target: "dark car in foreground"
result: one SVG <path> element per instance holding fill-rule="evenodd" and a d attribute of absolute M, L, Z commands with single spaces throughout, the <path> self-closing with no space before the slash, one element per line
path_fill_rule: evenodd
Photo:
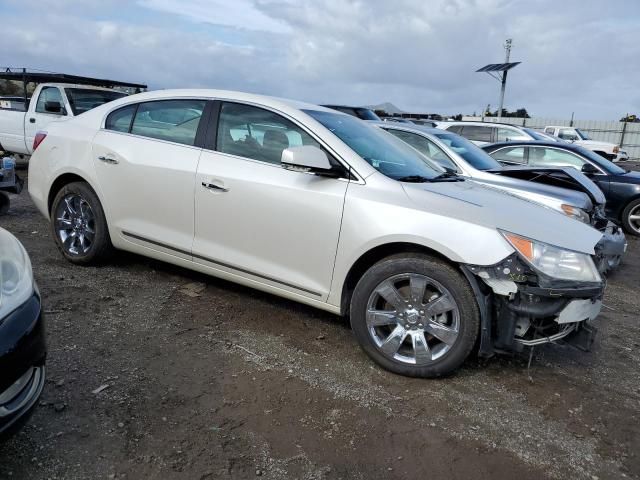
<path fill-rule="evenodd" d="M 606 203 L 605 212 L 609 219 L 620 223 L 629 234 L 640 236 L 640 172 L 635 172 L 623 169 L 599 155 L 576 144 L 553 142 L 525 142 L 511 141 L 488 145 L 481 147 L 495 159 L 504 165 L 526 165 L 534 167 L 572 167 L 581 171 L 597 184 L 606 197 Z"/>
<path fill-rule="evenodd" d="M 0 227 L 0 442 L 17 431 L 27 420 L 36 406 L 45 382 L 45 365 L 46 351 L 40 295 L 34 281 L 29 258 L 24 248 L 14 236 Z"/>

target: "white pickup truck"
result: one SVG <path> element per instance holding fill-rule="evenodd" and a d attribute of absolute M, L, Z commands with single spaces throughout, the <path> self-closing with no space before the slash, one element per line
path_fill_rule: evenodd
<path fill-rule="evenodd" d="M 544 133 L 552 135 L 566 141 L 572 142 L 596 153 L 613 162 L 625 161 L 628 160 L 628 153 L 620 149 L 620 146 L 612 143 L 593 140 L 578 128 L 562 126 L 545 126 Z"/>
<path fill-rule="evenodd" d="M 126 95 L 125 93 L 106 88 L 62 83 L 43 83 L 37 86 L 28 104 L 14 97 L 10 99 L 0 99 L 0 149 L 6 153 L 21 155 L 30 155 L 33 150 L 33 144 L 36 132 L 44 129 L 50 122 L 63 120 L 77 115 L 108 102 Z"/>

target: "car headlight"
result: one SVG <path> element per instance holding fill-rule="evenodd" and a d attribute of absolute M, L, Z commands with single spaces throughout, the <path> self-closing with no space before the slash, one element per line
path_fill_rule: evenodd
<path fill-rule="evenodd" d="M 18 240 L 5 230 L 0 228 L 0 321 L 10 313 L 28 300 L 34 291 L 34 286 L 32 270 L 30 260 L 25 250 Z"/>
<path fill-rule="evenodd" d="M 565 249 L 533 240 L 507 232 L 500 232 L 527 263 L 540 272 L 550 277 L 557 279 L 584 282 L 601 282 L 601 277 L 590 255 Z"/>
<path fill-rule="evenodd" d="M 581 209 L 567 204 L 562 204 L 561 207 L 563 213 L 568 216 L 572 218 L 580 221 L 587 224 L 590 224 L 590 217 L 588 213 Z"/>

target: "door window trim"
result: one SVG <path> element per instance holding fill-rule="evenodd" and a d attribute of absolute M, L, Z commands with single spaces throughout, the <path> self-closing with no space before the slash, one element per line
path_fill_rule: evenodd
<path fill-rule="evenodd" d="M 267 165 L 278 168 L 282 168 L 281 164 L 275 164 L 233 154 L 222 152 L 216 149 L 216 142 L 217 138 L 213 139 L 209 132 L 212 128 L 217 134 L 222 104 L 223 103 L 231 103 L 253 107 L 262 109 L 283 117 L 305 132 L 333 157 L 353 178 L 340 177 L 336 180 L 348 181 L 361 184 L 365 183 L 361 175 L 342 158 L 328 145 L 312 131 L 298 121 L 287 114 L 275 108 L 247 101 L 232 99 L 217 98 L 213 101 L 218 103 L 217 110 L 213 107 L 217 114 L 211 116 L 209 129 L 207 131 L 208 138 L 207 145 L 202 149 L 235 158 L 258 163 L 261 165 Z M 308 172 L 296 172 L 298 173 L 315 174 Z"/>

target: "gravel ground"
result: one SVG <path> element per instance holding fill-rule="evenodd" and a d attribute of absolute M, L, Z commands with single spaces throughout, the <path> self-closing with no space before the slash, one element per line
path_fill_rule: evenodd
<path fill-rule="evenodd" d="M 107 266 L 83 269 L 65 262 L 55 247 L 46 222 L 36 211 L 26 192 L 14 198 L 10 215 L 0 218 L 0 225 L 18 236 L 29 252 L 44 300 L 48 332 L 48 380 L 38 409 L 22 433 L 0 447 L 0 479 L 86 479 L 113 478 L 202 479 L 225 478 L 365 479 L 386 478 L 517 479 L 560 478 L 585 479 L 640 478 L 640 297 L 638 289 L 640 241 L 632 239 L 623 265 L 609 280 L 595 348 L 587 354 L 562 345 L 536 348 L 530 370 L 525 357 L 498 357 L 482 363 L 471 358 L 455 377 L 434 381 L 404 378 L 379 369 L 360 351 L 344 319 L 257 291 L 123 252 Z"/>

